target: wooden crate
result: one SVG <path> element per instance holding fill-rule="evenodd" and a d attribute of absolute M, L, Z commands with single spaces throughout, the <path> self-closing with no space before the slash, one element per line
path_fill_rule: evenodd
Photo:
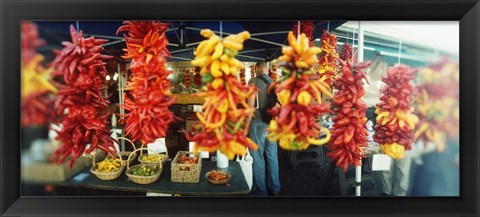
<path fill-rule="evenodd" d="M 195 154 L 191 152 L 183 151 L 179 151 L 176 155 L 171 164 L 171 181 L 173 182 L 190 183 L 197 183 L 199 182 L 202 164 L 202 159 L 199 155 L 199 153 Z M 181 164 L 177 163 L 180 155 L 184 155 L 185 154 L 198 157 L 198 163 L 196 164 Z"/>
<path fill-rule="evenodd" d="M 70 170 L 69 164 L 69 160 L 66 160 L 64 163 L 60 164 L 45 162 L 34 162 L 30 164 L 26 165 L 22 165 L 21 177 L 22 181 L 28 182 L 41 183 L 53 183 L 66 181 L 66 180 L 75 175 L 91 164 L 91 158 L 82 156 L 76 160 L 72 168 Z"/>

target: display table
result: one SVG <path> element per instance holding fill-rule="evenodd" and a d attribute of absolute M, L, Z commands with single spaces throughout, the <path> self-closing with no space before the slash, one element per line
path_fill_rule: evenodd
<path fill-rule="evenodd" d="M 175 183 L 170 181 L 171 173 L 170 169 L 171 161 L 167 161 L 165 166 L 159 179 L 152 184 L 142 185 L 131 182 L 125 174 L 125 172 L 117 179 L 109 181 L 105 181 L 98 179 L 95 175 L 90 172 L 90 168 L 84 170 L 64 183 L 58 183 L 58 185 L 66 185 L 74 187 L 79 187 L 99 189 L 121 191 L 147 192 L 156 193 L 162 193 L 176 195 L 201 195 L 210 196 L 245 195 L 249 194 L 250 191 L 240 166 L 238 162 L 234 161 L 229 161 L 229 166 L 226 170 L 232 174 L 231 178 L 228 185 L 216 185 L 212 184 L 206 180 L 205 175 L 209 170 L 217 169 L 216 162 L 208 161 L 202 161 L 202 169 L 199 183 L 192 184 L 190 183 Z"/>

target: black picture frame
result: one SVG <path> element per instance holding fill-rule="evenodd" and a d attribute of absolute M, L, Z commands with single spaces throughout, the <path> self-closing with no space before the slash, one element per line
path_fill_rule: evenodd
<path fill-rule="evenodd" d="M 147 0 L 120 0 L 116 1 L 102 0 L 95 1 L 89 0 L 0 0 L 0 57 L 0 121 L 0 216 L 7 216 L 188 216 L 192 215 L 251 216 L 298 216 L 302 215 L 321 216 L 385 216 L 389 215 L 402 216 L 475 216 L 479 215 L 479 115 L 480 9 L 479 0 L 462 0 L 458 1 L 438 0 L 393 0 L 389 1 L 373 0 L 352 1 L 348 0 L 330 0 L 322 1 L 300 0 L 293 1 L 257 0 L 240 1 L 200 0 L 155 1 Z M 368 20 L 460 20 L 460 113 L 460 167 L 460 197 L 288 197 L 265 198 L 241 197 L 112 197 L 20 197 L 20 190 L 20 52 L 19 47 L 20 35 L 20 20 L 129 20 L 127 19 L 197 20 Z"/>

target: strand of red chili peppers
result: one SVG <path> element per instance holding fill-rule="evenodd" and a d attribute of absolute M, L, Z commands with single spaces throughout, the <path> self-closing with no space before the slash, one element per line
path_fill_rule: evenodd
<path fill-rule="evenodd" d="M 343 44 L 341 52 L 339 56 L 341 60 L 345 61 L 353 59 L 352 58 L 353 49 L 352 45 L 348 44 Z"/>
<path fill-rule="evenodd" d="M 277 68 L 273 67 L 269 70 L 268 76 L 274 81 L 276 81 L 278 79 L 278 75 L 276 71 L 276 69 Z"/>
<path fill-rule="evenodd" d="M 418 121 L 418 119 L 415 115 L 411 113 L 412 108 L 410 104 L 413 93 L 413 87 L 410 83 L 414 78 L 416 70 L 404 65 L 398 65 L 393 67 L 388 68 L 386 74 L 380 78 L 386 84 L 381 90 L 382 95 L 380 98 L 380 103 L 377 104 L 375 113 L 379 115 L 376 117 L 377 124 L 375 130 L 374 141 L 381 145 L 382 152 L 395 159 L 399 159 L 403 158 L 404 150 L 411 150 L 411 144 L 414 138 L 414 129 L 415 125 Z"/>
<path fill-rule="evenodd" d="M 41 63 L 44 58 L 44 56 L 36 52 L 37 47 L 44 45 L 45 41 L 39 38 L 38 30 L 36 25 L 29 21 L 22 21 L 21 26 L 21 80 L 22 78 L 21 93 L 22 97 L 21 112 L 22 115 L 21 122 L 22 127 L 25 127 L 35 125 L 45 125 L 52 120 L 54 116 L 53 107 L 53 102 L 51 95 L 57 91 L 56 87 L 51 82 L 51 75 L 52 68 L 44 68 Z"/>
<path fill-rule="evenodd" d="M 313 21 L 300 21 L 300 33 L 303 33 L 308 38 L 309 42 L 309 46 L 314 46 L 313 39 L 314 41 L 313 34 L 314 28 Z M 291 31 L 295 34 L 293 35 L 298 38 L 298 21 L 295 21 Z"/>
<path fill-rule="evenodd" d="M 133 76 L 127 83 L 126 88 L 128 92 L 124 95 L 125 99 L 125 104 L 121 106 L 127 111 L 122 120 L 126 122 L 125 130 L 126 134 L 134 141 L 140 140 L 144 144 L 152 143 L 158 138 L 165 137 L 170 123 L 177 119 L 168 108 L 175 100 L 170 91 L 170 83 L 167 78 L 171 73 L 166 67 L 166 58 L 171 55 L 167 49 L 168 40 L 165 34 L 169 24 L 155 21 L 127 21 L 117 30 L 117 34 L 121 32 L 126 32 L 125 37 L 127 48 L 123 50 L 127 53 L 122 58 L 132 60 L 130 66 Z"/>
<path fill-rule="evenodd" d="M 70 30 L 72 42 L 63 42 L 64 48 L 60 51 L 54 51 L 57 55 L 52 64 L 55 68 L 54 75 L 63 77 L 64 84 L 61 84 L 55 100 L 55 109 L 58 117 L 60 115 L 60 121 L 63 126 L 58 134 L 57 138 L 62 142 L 62 146 L 52 155 L 52 160 L 58 159 L 58 162 L 62 162 L 70 155 L 70 167 L 72 167 L 75 160 L 84 153 L 88 154 L 97 148 L 101 149 L 113 157 L 116 150 L 114 146 L 114 141 L 110 135 L 109 124 L 107 120 L 109 113 L 107 109 L 109 102 L 104 96 L 104 79 L 106 75 L 105 60 L 111 59 L 111 56 L 100 54 L 105 49 L 101 46 L 108 40 L 96 39 L 94 37 L 84 38 L 81 30 L 78 34 L 72 24 Z M 91 144 L 90 148 L 86 150 L 87 144 Z M 66 115 L 63 114 L 66 109 L 68 111 Z"/>
<path fill-rule="evenodd" d="M 315 118 L 325 113 L 330 113 L 330 105 L 323 103 L 320 94 L 322 92 L 328 96 L 332 97 L 330 87 L 321 80 L 319 75 L 314 72 L 313 66 L 318 63 L 317 54 L 321 52 L 321 48 L 309 46 L 309 40 L 304 34 L 300 34 L 298 42 L 293 33 L 289 31 L 288 38 L 289 46 L 283 47 L 282 50 L 283 55 L 278 59 L 283 62 L 280 65 L 284 75 L 272 84 L 269 88 L 277 84 L 276 91 L 281 106 L 276 106 L 269 111 L 274 117 L 269 124 L 267 137 L 271 142 L 279 141 L 279 146 L 284 149 L 289 150 L 302 150 L 308 148 L 309 145 L 322 145 L 328 142 L 330 138 L 330 132 L 325 128 L 319 126 L 316 122 Z M 326 138 L 318 139 L 321 132 L 326 133 Z M 312 98 L 316 98 L 317 102 L 313 103 Z"/>
<path fill-rule="evenodd" d="M 195 59 L 191 62 L 195 66 L 203 67 L 201 69 L 202 79 L 205 83 L 203 90 L 198 96 L 205 96 L 205 102 L 203 106 L 204 113 L 197 112 L 197 116 L 202 123 L 192 128 L 195 135 L 191 136 L 187 131 L 185 135 L 189 141 L 195 142 L 194 150 L 213 152 L 218 149 L 230 159 L 233 159 L 237 155 L 245 155 L 247 151 L 246 147 L 255 150 L 259 147 L 250 138 L 246 137 L 248 126 L 245 126 L 245 119 L 255 111 L 246 103 L 246 99 L 254 93 L 255 88 L 253 85 L 245 86 L 237 80 L 238 69 L 243 68 L 243 64 L 235 58 L 239 50 L 243 49 L 243 42 L 251 36 L 247 31 L 230 35 L 222 39 L 207 28 L 201 31 L 201 35 L 208 39 L 201 42 L 195 51 Z"/>
<path fill-rule="evenodd" d="M 239 77 L 242 84 L 243 85 L 247 85 L 246 79 L 246 75 L 245 72 L 246 72 L 245 68 L 241 68 L 243 69 L 240 69 Z"/>
<path fill-rule="evenodd" d="M 334 95 L 332 102 L 333 111 L 336 113 L 333 118 L 332 137 L 328 147 L 331 151 L 327 155 L 332 161 L 336 161 L 336 166 L 343 168 L 345 172 L 349 165 L 361 166 L 361 160 L 364 156 L 364 150 L 368 145 L 368 133 L 366 127 L 366 112 L 367 107 L 361 98 L 365 95 L 363 80 L 368 83 L 368 77 L 365 70 L 372 62 L 364 62 L 352 64 L 355 60 L 351 59 L 346 61 L 340 60 L 341 68 L 341 73 L 333 83 L 334 88 L 338 90 Z"/>
<path fill-rule="evenodd" d="M 322 44 L 321 43 L 322 54 L 319 59 L 319 63 L 318 72 L 323 78 L 326 83 L 331 86 L 338 72 L 337 60 L 339 57 L 338 53 L 338 49 L 336 35 L 329 32 L 325 30 L 321 38 Z"/>
<path fill-rule="evenodd" d="M 187 89 L 190 89 L 191 85 L 191 80 L 190 73 L 191 73 L 189 69 L 186 69 L 184 72 L 184 84 Z"/>
<path fill-rule="evenodd" d="M 200 72 L 201 68 L 199 67 L 194 67 L 194 82 L 196 86 L 201 86 L 202 84 L 201 76 Z"/>

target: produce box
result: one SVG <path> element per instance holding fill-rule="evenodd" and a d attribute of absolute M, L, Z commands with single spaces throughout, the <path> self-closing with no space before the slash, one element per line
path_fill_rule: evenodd
<path fill-rule="evenodd" d="M 200 176 L 202 164 L 202 158 L 200 158 L 199 153 L 195 154 L 191 152 L 183 151 L 179 151 L 176 155 L 171 164 L 171 182 L 192 183 L 198 183 Z M 195 163 L 188 163 L 187 161 L 191 160 L 196 159 Z M 185 155 L 187 157 L 181 157 Z"/>
<path fill-rule="evenodd" d="M 82 156 L 76 160 L 71 170 L 69 166 L 69 161 L 67 160 L 62 164 L 58 164 L 46 162 L 33 162 L 28 164 L 22 165 L 22 173 L 21 180 L 27 182 L 44 183 L 48 183 L 61 182 L 65 181 L 74 175 L 75 175 L 81 171 L 85 168 L 92 164 L 92 159 L 88 157 L 84 157 Z"/>

